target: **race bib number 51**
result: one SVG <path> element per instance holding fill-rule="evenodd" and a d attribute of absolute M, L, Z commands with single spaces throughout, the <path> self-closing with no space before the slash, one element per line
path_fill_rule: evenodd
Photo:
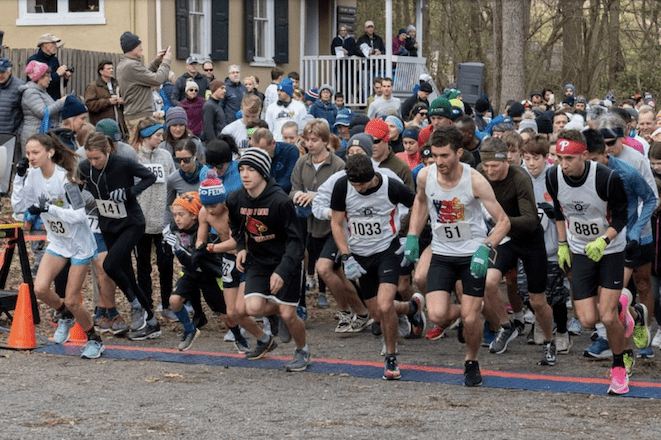
<path fill-rule="evenodd" d="M 109 218 L 118 219 L 127 217 L 127 213 L 126 208 L 124 202 L 119 203 L 108 200 L 104 200 L 96 199 L 96 204 L 100 215 L 104 217 Z"/>
<path fill-rule="evenodd" d="M 458 222 L 456 223 L 438 223 L 435 228 L 436 234 L 440 241 L 451 242 L 463 241 L 471 239 L 472 235 L 469 222 Z"/>

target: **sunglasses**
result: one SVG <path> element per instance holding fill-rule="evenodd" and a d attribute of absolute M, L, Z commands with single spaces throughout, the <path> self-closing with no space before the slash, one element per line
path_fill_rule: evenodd
<path fill-rule="evenodd" d="M 611 147 L 615 145 L 617 141 L 617 138 L 609 141 L 605 141 L 605 145 Z"/>
<path fill-rule="evenodd" d="M 417 114 L 419 114 L 425 116 L 429 115 L 428 114 L 428 112 L 426 111 L 422 111 Z"/>
<path fill-rule="evenodd" d="M 174 157 L 174 161 L 177 162 L 182 162 L 186 164 L 190 163 L 190 161 L 194 159 L 194 156 L 189 156 L 191 157 L 181 158 Z"/>
<path fill-rule="evenodd" d="M 213 72 L 214 69 L 204 69 L 205 72 Z"/>
<path fill-rule="evenodd" d="M 382 139 L 374 138 L 373 139 L 373 144 L 375 145 L 380 143 L 384 141 Z"/>

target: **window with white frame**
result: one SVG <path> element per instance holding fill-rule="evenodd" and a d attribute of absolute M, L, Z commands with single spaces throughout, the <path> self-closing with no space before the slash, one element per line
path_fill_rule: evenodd
<path fill-rule="evenodd" d="M 211 51 L 211 0 L 189 0 L 189 27 L 190 54 L 202 60 L 209 58 Z"/>
<path fill-rule="evenodd" d="M 105 11 L 105 0 L 18 0 L 19 12 L 16 24 L 20 26 L 49 25 L 83 25 L 106 24 Z"/>
<path fill-rule="evenodd" d="M 274 0 L 254 0 L 254 40 L 255 44 L 254 63 L 265 63 L 272 64 L 274 59 L 274 54 L 275 50 L 274 45 L 274 24 L 275 20 L 274 15 Z"/>

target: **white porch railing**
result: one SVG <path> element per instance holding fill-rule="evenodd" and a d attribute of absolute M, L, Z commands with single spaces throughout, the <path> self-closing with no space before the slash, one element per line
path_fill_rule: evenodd
<path fill-rule="evenodd" d="M 304 56 L 301 61 L 301 83 L 306 91 L 313 87 L 319 87 L 323 84 L 330 84 L 335 90 L 343 93 L 346 105 L 354 107 L 367 105 L 367 98 L 373 93 L 373 79 L 378 76 L 393 78 L 393 95 L 407 97 L 412 94 L 414 86 L 418 83 L 419 76 L 423 73 L 428 73 L 426 67 L 426 59 L 421 57 L 414 57 L 392 56 L 393 72 L 386 72 L 386 55 L 363 58 L 353 56 L 346 58 L 338 58 L 334 56 Z M 435 85 L 433 85 L 435 96 L 439 93 Z"/>

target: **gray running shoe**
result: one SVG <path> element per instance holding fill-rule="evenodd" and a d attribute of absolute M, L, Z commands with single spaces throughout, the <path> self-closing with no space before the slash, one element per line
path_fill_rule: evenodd
<path fill-rule="evenodd" d="M 364 316 L 359 316 L 358 314 L 354 314 L 348 332 L 355 333 L 360 332 L 367 328 L 367 327 L 373 323 L 373 321 L 368 314 Z"/>
<path fill-rule="evenodd" d="M 246 339 L 242 337 L 241 339 L 237 340 L 235 340 L 233 344 L 238 353 L 241 354 L 249 353 L 251 349 L 251 347 L 249 343 Z"/>
<path fill-rule="evenodd" d="M 70 335 L 70 329 L 74 326 L 75 322 L 75 318 L 62 318 L 58 320 L 58 325 L 53 337 L 54 342 L 58 344 L 62 344 L 66 343 L 69 339 Z"/>
<path fill-rule="evenodd" d="M 130 330 L 135 331 L 141 330 L 147 325 L 146 321 L 147 313 L 141 306 L 137 308 L 131 308 L 130 317 L 131 317 Z"/>
<path fill-rule="evenodd" d="M 105 349 L 103 342 L 94 340 L 90 340 L 83 346 L 81 354 L 81 358 L 88 359 L 94 359 L 99 358 Z"/>
<path fill-rule="evenodd" d="M 142 329 L 135 331 L 130 331 L 128 337 L 129 340 L 138 341 L 149 339 L 154 339 L 161 336 L 160 324 L 158 323 L 154 326 L 147 323 Z"/>
<path fill-rule="evenodd" d="M 258 360 L 262 358 L 266 353 L 271 351 L 275 349 L 277 345 L 273 336 L 269 335 L 269 340 L 264 343 L 260 341 L 257 341 L 257 344 L 254 350 L 246 354 L 246 359 L 251 360 Z"/>
<path fill-rule="evenodd" d="M 555 365 L 556 359 L 556 346 L 555 341 L 550 341 L 543 344 L 543 355 L 542 359 L 537 363 L 540 365 L 544 365 L 551 366 Z"/>
<path fill-rule="evenodd" d="M 181 341 L 178 346 L 179 351 L 185 351 L 189 350 L 192 346 L 193 342 L 198 338 L 202 331 L 196 328 L 193 332 L 188 333 L 184 333 L 182 336 Z"/>
<path fill-rule="evenodd" d="M 162 317 L 174 322 L 174 321 L 178 321 L 178 319 L 175 313 L 169 308 L 165 309 L 164 308 L 161 312 L 161 315 Z"/>
<path fill-rule="evenodd" d="M 344 333 L 349 331 L 351 327 L 352 317 L 352 313 L 348 312 L 340 311 L 339 314 L 339 321 L 335 329 L 335 333 Z"/>
<path fill-rule="evenodd" d="M 512 324 L 508 323 L 499 327 L 495 340 L 490 344 L 490 352 L 492 353 L 501 354 L 505 352 L 510 341 L 514 340 L 518 336 L 518 332 Z"/>
<path fill-rule="evenodd" d="M 293 356 L 292 361 L 284 365 L 285 371 L 290 372 L 298 372 L 305 371 L 311 361 L 311 356 L 309 352 L 302 349 L 296 349 Z"/>
<path fill-rule="evenodd" d="M 125 321 L 121 315 L 117 315 L 111 319 L 111 332 L 115 335 L 123 335 L 129 331 L 129 325 Z"/>

